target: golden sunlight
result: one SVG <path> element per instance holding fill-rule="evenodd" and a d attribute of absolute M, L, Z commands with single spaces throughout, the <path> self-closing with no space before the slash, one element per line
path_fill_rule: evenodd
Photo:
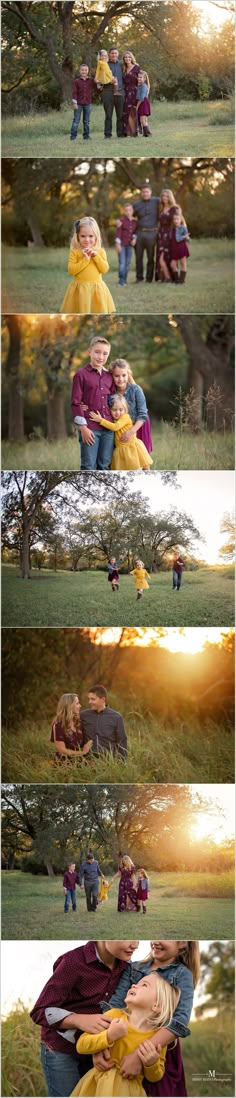
<path fill-rule="evenodd" d="M 133 646 L 131 647 L 139 646 L 143 647 L 158 646 L 165 648 L 170 652 L 175 653 L 181 653 L 186 656 L 198 654 L 203 651 L 204 647 L 207 643 L 221 646 L 223 634 L 232 631 L 218 627 L 205 628 L 199 627 L 158 629 L 152 628 L 127 628 L 123 629 L 115 627 L 113 628 L 104 628 L 90 629 L 89 631 L 92 642 L 97 645 L 116 645 L 120 643 L 122 647 Z"/>
<path fill-rule="evenodd" d="M 206 35 L 213 31 L 214 27 L 216 31 L 220 31 L 225 21 L 229 19 L 232 14 L 233 17 L 233 6 L 231 11 L 219 3 L 214 3 L 213 0 L 193 0 L 200 17 L 200 33 Z"/>

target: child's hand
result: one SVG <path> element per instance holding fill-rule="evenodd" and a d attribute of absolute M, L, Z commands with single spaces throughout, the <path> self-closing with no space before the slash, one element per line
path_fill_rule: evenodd
<path fill-rule="evenodd" d="M 136 239 L 137 241 L 136 235 L 134 235 L 131 240 L 131 245 L 134 246 L 136 245 Z"/>
<path fill-rule="evenodd" d="M 81 403 L 81 408 L 83 412 L 84 412 L 88 410 L 88 405 L 87 405 L 82 402 Z"/>
<path fill-rule="evenodd" d="M 143 1065 L 146 1066 L 150 1066 L 156 1063 L 159 1058 L 159 1050 L 155 1048 L 155 1046 L 152 1040 L 146 1040 L 139 1046 L 138 1050 L 138 1054 L 140 1058 Z"/>
<path fill-rule="evenodd" d="M 102 418 L 101 414 L 98 412 L 92 412 L 94 411 L 90 412 L 90 418 L 96 422 L 100 422 Z"/>
<path fill-rule="evenodd" d="M 121 1037 L 126 1035 L 128 1031 L 128 1025 L 126 1021 L 122 1019 L 113 1019 L 109 1026 L 107 1034 L 108 1038 L 108 1043 L 111 1044 L 117 1039 Z"/>
<path fill-rule="evenodd" d="M 65 886 L 63 889 L 65 895 L 67 895 L 67 889 Z"/>
<path fill-rule="evenodd" d="M 117 242 L 116 241 L 116 246 L 115 244 L 117 254 L 120 254 L 121 252 L 121 244 Z"/>

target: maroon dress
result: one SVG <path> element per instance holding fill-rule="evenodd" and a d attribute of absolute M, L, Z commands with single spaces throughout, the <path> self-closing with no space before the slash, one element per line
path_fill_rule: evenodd
<path fill-rule="evenodd" d="M 151 425 L 149 417 L 144 421 L 142 425 L 137 432 L 137 438 L 141 439 L 147 450 L 151 455 L 153 448 L 151 429 Z"/>
<path fill-rule="evenodd" d="M 72 751 L 76 751 L 83 746 L 83 735 L 82 730 L 71 730 L 65 731 L 60 721 L 56 719 L 52 725 L 51 738 L 51 742 L 56 746 L 57 741 L 63 741 L 66 748 Z M 70 759 L 70 757 L 61 755 L 56 751 L 56 759 L 60 762 L 64 761 L 65 757 Z"/>
<path fill-rule="evenodd" d="M 173 206 L 166 210 L 162 210 L 159 219 L 159 226 L 156 261 L 156 270 L 155 279 L 157 280 L 161 279 L 160 259 L 160 253 L 163 252 L 165 261 L 168 269 L 171 274 L 170 260 L 171 262 L 171 223 L 173 215 L 177 212 L 178 208 L 177 206 Z"/>
<path fill-rule="evenodd" d="M 137 106 L 136 94 L 137 86 L 137 78 L 140 71 L 140 66 L 136 63 L 129 72 L 123 72 L 123 79 L 125 91 L 125 96 L 123 116 L 123 127 L 125 136 L 136 136 L 138 131 L 137 116 L 136 106 Z"/>
<path fill-rule="evenodd" d="M 119 885 L 118 900 L 118 911 L 123 912 L 127 910 L 127 896 L 131 902 L 133 910 L 136 910 L 136 905 L 137 893 L 132 881 L 132 876 L 135 871 L 135 867 L 133 866 L 129 869 L 124 869 L 120 870 L 121 874 Z"/>
<path fill-rule="evenodd" d="M 177 261 L 185 257 L 189 257 L 189 249 L 187 243 L 185 239 L 178 241 L 176 239 L 176 230 L 173 226 L 170 236 L 170 258 Z"/>
<path fill-rule="evenodd" d="M 178 1038 L 176 1045 L 173 1049 L 167 1049 L 164 1077 L 158 1082 L 150 1082 L 144 1079 L 143 1086 L 147 1095 L 156 1098 L 184 1098 L 187 1094 L 185 1077 L 181 1051 L 180 1042 Z"/>

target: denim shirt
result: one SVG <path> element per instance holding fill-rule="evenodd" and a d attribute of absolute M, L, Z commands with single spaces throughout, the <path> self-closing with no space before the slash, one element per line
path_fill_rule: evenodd
<path fill-rule="evenodd" d="M 148 412 L 144 393 L 141 387 L 135 383 L 128 383 L 125 393 L 123 395 L 127 401 L 129 414 L 134 424 L 139 417 L 144 421 L 148 419 Z M 108 396 L 108 403 L 111 407 L 114 398 L 114 394 Z"/>
<path fill-rule="evenodd" d="M 171 1021 L 166 1027 L 177 1037 L 187 1037 L 191 1032 L 188 1027 L 188 1024 L 192 1010 L 194 990 L 192 972 L 181 962 L 176 961 L 156 969 L 157 973 L 165 979 L 171 984 L 178 987 L 181 991 L 181 996 L 178 1004 Z M 102 1012 L 113 1007 L 123 1008 L 126 995 L 132 984 L 135 984 L 151 971 L 152 960 L 140 962 L 130 962 L 121 976 L 117 989 L 107 1004 L 103 1001 L 100 1005 Z"/>

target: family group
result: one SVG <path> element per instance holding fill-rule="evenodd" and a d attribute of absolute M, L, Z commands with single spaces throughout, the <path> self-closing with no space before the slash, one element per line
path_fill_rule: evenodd
<path fill-rule="evenodd" d="M 118 255 L 118 281 L 120 286 L 126 286 L 133 248 L 136 256 L 136 283 L 151 283 L 155 273 L 155 282 L 182 284 L 186 281 L 189 233 L 180 205 L 176 203 L 172 190 L 166 188 L 162 190 L 160 197 L 153 195 L 149 180 L 141 186 L 141 196 L 137 201 L 125 203 L 123 216 L 117 220 L 116 227 L 115 245 Z M 68 264 L 68 273 L 74 278 L 67 290 L 60 311 L 65 314 L 108 314 L 116 312 L 116 307 L 109 289 L 101 277 L 109 271 L 109 265 L 105 250 L 102 246 L 100 229 L 94 217 L 86 215 L 75 221 L 71 240 Z M 147 258 L 146 271 L 144 273 L 144 261 L 145 253 Z"/>
<path fill-rule="evenodd" d="M 114 109 L 116 116 L 116 128 L 117 138 L 141 136 L 148 137 L 150 133 L 148 122 L 151 111 L 149 96 L 150 85 L 147 73 L 141 69 L 132 52 L 128 50 L 124 53 L 122 62 L 119 58 L 119 52 L 116 47 L 111 47 L 108 52 L 103 49 L 99 51 L 95 76 L 90 77 L 88 64 L 84 63 L 80 66 L 79 75 L 74 79 L 72 98 L 74 113 L 70 136 L 72 141 L 76 139 L 81 115 L 83 116 L 83 138 L 87 141 L 90 137 L 90 119 L 92 98 L 95 91 L 100 91 L 105 115 L 104 126 L 104 136 L 107 140 L 112 137 L 112 121 Z"/>
<path fill-rule="evenodd" d="M 78 873 L 74 862 L 70 862 L 63 878 L 63 886 L 65 898 L 64 907 L 64 913 L 68 913 L 71 901 L 73 911 L 76 912 L 76 885 L 85 890 L 86 902 L 88 911 L 96 912 L 98 904 L 107 901 L 109 891 L 115 879 L 119 877 L 118 906 L 118 912 L 133 911 L 141 911 L 145 914 L 147 909 L 146 907 L 150 892 L 149 876 L 142 867 L 138 872 L 136 882 L 136 868 L 128 855 L 121 855 L 118 870 L 110 882 L 106 880 L 98 862 L 90 850 L 82 862 Z"/>
<path fill-rule="evenodd" d="M 61 1098 L 72 1094 L 103 1098 L 117 1095 L 132 1098 L 148 1095 L 184 1097 L 187 1093 L 179 1038 L 186 1038 L 190 1035 L 189 1022 L 193 1004 L 194 989 L 200 974 L 199 945 L 198 941 L 170 940 L 152 942 L 147 957 L 141 961 L 132 962 L 132 955 L 139 945 L 138 941 L 105 940 L 91 941 L 64 954 L 55 961 L 53 974 L 43 989 L 31 1012 L 32 1021 L 41 1026 L 41 1056 L 49 1096 Z"/>

